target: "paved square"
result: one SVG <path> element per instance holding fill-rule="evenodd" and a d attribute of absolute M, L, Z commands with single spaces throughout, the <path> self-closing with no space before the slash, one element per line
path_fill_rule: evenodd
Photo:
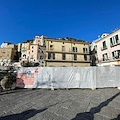
<path fill-rule="evenodd" d="M 29 89 L 20 89 L 8 91 L 1 92 L 0 95 L 0 120 L 28 120 L 26 119 L 33 120 L 111 120 L 109 119 L 116 120 L 120 120 L 120 92 L 118 89 L 112 88 L 108 88 L 104 89 L 98 89 L 93 91 L 89 89 L 79 89 L 61 90 L 57 90 L 53 91 L 45 89 L 27 90 Z"/>

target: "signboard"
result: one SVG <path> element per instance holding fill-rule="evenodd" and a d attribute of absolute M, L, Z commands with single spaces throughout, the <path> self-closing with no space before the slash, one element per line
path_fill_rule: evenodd
<path fill-rule="evenodd" d="M 17 76 L 17 85 L 33 85 L 34 83 L 34 73 L 31 73 L 31 71 L 27 71 L 26 73 L 18 73 Z"/>

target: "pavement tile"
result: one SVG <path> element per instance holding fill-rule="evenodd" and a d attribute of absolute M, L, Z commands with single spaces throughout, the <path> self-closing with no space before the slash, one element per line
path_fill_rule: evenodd
<path fill-rule="evenodd" d="M 120 95 L 117 96 L 111 100 L 108 99 L 112 98 L 115 94 L 119 93 L 119 89 L 107 88 L 105 89 L 98 89 L 93 91 L 89 89 L 79 89 L 61 90 L 57 90 L 53 91 L 45 89 L 41 89 L 31 90 L 23 89 L 11 91 L 5 91 L 1 93 L 0 94 L 0 118 L 1 116 L 5 116 L 8 118 L 10 114 L 13 119 L 13 120 L 17 117 L 22 115 L 24 112 L 28 112 L 30 110 L 36 110 L 41 111 L 37 113 L 33 112 L 25 115 L 29 120 L 89 120 L 94 118 L 94 120 L 108 120 L 116 118 L 120 115 Z M 21 118 L 25 119 L 24 118 L 23 115 Z"/>

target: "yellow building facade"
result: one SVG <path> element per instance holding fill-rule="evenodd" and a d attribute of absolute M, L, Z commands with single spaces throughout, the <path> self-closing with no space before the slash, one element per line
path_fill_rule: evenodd
<path fill-rule="evenodd" d="M 70 41 L 65 40 L 53 39 L 45 39 L 46 47 L 46 52 L 45 50 L 46 58 L 44 61 L 44 66 L 50 67 L 54 66 L 63 67 L 70 67 L 74 66 L 72 67 L 81 66 L 90 66 L 89 55 L 89 42 Z"/>
<path fill-rule="evenodd" d="M 13 48 L 0 48 L 0 59 L 4 59 L 3 60 L 5 59 L 12 60 L 14 59 L 15 49 Z"/>
<path fill-rule="evenodd" d="M 17 51 L 20 52 L 21 52 L 21 45 L 23 44 L 19 43 L 18 44 L 17 43 L 18 47 Z"/>

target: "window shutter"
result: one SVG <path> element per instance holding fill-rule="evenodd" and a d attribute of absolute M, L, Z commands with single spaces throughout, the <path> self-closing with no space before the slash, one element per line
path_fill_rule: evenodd
<path fill-rule="evenodd" d="M 112 52 L 112 56 L 114 57 L 114 52 Z"/>
<path fill-rule="evenodd" d="M 112 38 L 110 38 L 110 42 L 112 46 L 113 45 Z"/>
<path fill-rule="evenodd" d="M 53 53 L 53 59 L 55 59 L 55 53 Z"/>
<path fill-rule="evenodd" d="M 73 48 L 73 53 L 74 51 L 74 46 Z"/>
<path fill-rule="evenodd" d="M 76 48 L 76 53 L 77 51 L 77 46 Z"/>
<path fill-rule="evenodd" d="M 116 35 L 116 40 L 118 40 L 118 35 Z"/>
<path fill-rule="evenodd" d="M 104 40 L 103 44 L 103 48 L 107 47 L 106 46 L 106 42 Z"/>
<path fill-rule="evenodd" d="M 52 58 L 51 57 L 51 53 L 48 53 L 48 59 Z"/>

